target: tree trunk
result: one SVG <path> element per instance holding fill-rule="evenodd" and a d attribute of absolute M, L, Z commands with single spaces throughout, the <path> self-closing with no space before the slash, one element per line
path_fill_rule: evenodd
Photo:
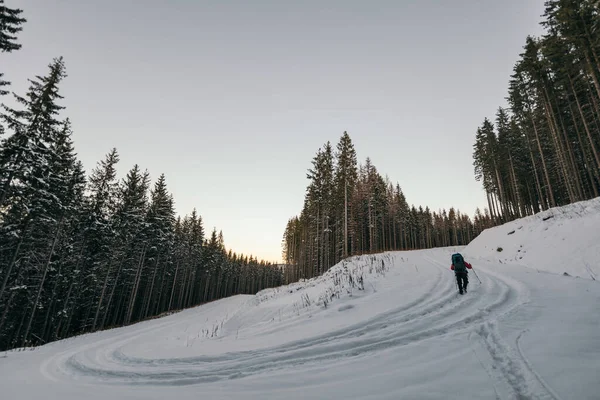
<path fill-rule="evenodd" d="M 584 26 L 585 37 L 587 40 L 587 45 L 588 45 L 594 59 L 596 63 L 597 68 L 600 70 L 600 61 L 596 52 L 594 48 L 594 41 L 591 36 L 590 32 L 586 23 L 583 17 L 583 14 L 579 14 L 582 24 L 583 28 Z M 600 6 L 597 2 L 596 6 L 597 8 Z M 590 66 L 592 66 L 591 62 L 590 61 Z"/>
<path fill-rule="evenodd" d="M 50 305 L 47 309 L 43 328 L 41 331 L 44 342 L 48 342 L 49 338 L 49 333 L 46 328 L 49 326 L 48 321 L 50 320 L 50 316 L 51 312 L 53 312 L 59 280 L 56 278 L 52 290 L 52 295 Z M 62 258 L 59 262 L 59 266 L 57 276 L 60 276 L 62 267 L 64 261 Z M 48 331 L 51 329 L 48 327 Z"/>
<path fill-rule="evenodd" d="M 162 275 L 160 281 L 159 294 L 158 299 L 157 306 L 154 311 L 154 315 L 158 315 L 166 310 L 166 300 L 168 283 L 166 278 L 167 274 L 167 266 L 172 262 L 172 258 L 169 255 L 169 249 L 164 250 L 166 254 L 165 258 L 167 259 L 166 265 L 164 266 Z"/>
<path fill-rule="evenodd" d="M 513 185 L 513 190 L 515 195 L 515 199 L 517 204 L 517 208 L 519 211 L 519 219 L 525 215 L 524 207 L 524 203 L 522 200 L 518 186 L 517 178 L 516 177 L 516 173 L 513 161 L 512 153 L 509 151 L 509 156 L 510 170 L 511 178 Z"/>
<path fill-rule="evenodd" d="M 45 263 L 42 276 L 37 293 L 36 298 L 34 302 L 32 311 L 26 327 L 25 333 L 23 337 L 22 346 L 24 347 L 28 336 L 30 332 L 31 326 L 41 295 L 45 281 L 47 273 L 55 247 L 61 232 L 64 219 L 64 217 L 61 217 L 56 230 L 52 243 L 51 248 Z"/>
<path fill-rule="evenodd" d="M 67 310 L 69 307 L 69 303 L 73 287 L 77 278 L 74 277 L 71 281 L 65 300 L 65 307 L 64 311 L 69 315 L 71 315 L 73 311 L 69 312 Z M 66 335 L 61 335 L 60 331 L 62 323 L 62 319 L 61 319 L 58 324 L 56 328 L 54 336 L 58 339 Z M 70 320 L 70 317 L 68 317 L 68 324 Z"/>
<path fill-rule="evenodd" d="M 150 304 L 152 301 L 152 296 L 157 272 L 160 258 L 160 255 L 158 255 L 157 258 L 150 286 L 150 288 L 145 309 L 143 313 L 143 318 L 147 318 L 150 306 Z"/>
<path fill-rule="evenodd" d="M 544 93 L 545 95 L 543 99 L 545 113 L 546 115 L 548 126 L 550 130 L 558 160 L 569 198 L 569 202 L 571 203 L 575 201 L 571 184 L 571 180 L 566 167 L 566 163 L 564 157 L 564 151 L 562 147 L 562 143 L 560 140 L 556 123 L 549 98 L 548 93 L 544 87 Z"/>
<path fill-rule="evenodd" d="M 496 160 L 494 160 L 494 166 L 496 185 L 498 192 L 500 204 L 500 208 L 498 212 L 503 214 L 502 219 L 505 223 L 509 215 L 507 208 L 507 204 L 505 196 L 504 188 L 502 183 L 499 171 L 497 165 Z"/>
<path fill-rule="evenodd" d="M 542 209 L 547 209 L 545 196 L 544 197 L 539 177 L 538 178 L 538 173 L 533 152 L 528 134 L 525 131 L 525 137 L 534 173 L 535 180 L 536 184 L 536 188 L 538 195 L 538 202 Z M 539 208 L 539 206 L 536 206 L 535 209 Z M 529 197 L 533 200 L 533 197 Z M 533 206 L 533 201 L 532 203 Z"/>
<path fill-rule="evenodd" d="M 16 295 L 16 291 L 11 291 L 10 294 L 8 301 L 5 306 L 0 321 L 0 333 L 2 332 L 2 328 L 4 325 L 6 318 L 11 307 L 12 303 L 13 300 Z M 17 284 L 19 283 L 23 273 L 23 269 L 20 269 L 18 273 L 15 281 Z"/>
<path fill-rule="evenodd" d="M 596 91 L 598 95 L 599 98 L 600 96 L 600 85 L 598 81 L 598 79 L 595 73 L 592 63 L 590 59 L 589 53 L 588 53 L 586 49 L 584 52 L 589 72 L 592 77 Z"/>
<path fill-rule="evenodd" d="M 183 277 L 178 296 L 177 305 L 177 309 L 181 309 L 185 307 L 184 306 L 187 296 L 187 292 L 189 275 L 191 274 L 190 269 L 184 259 L 182 262 L 182 266 L 183 272 L 182 270 Z"/>
<path fill-rule="evenodd" d="M 112 262 L 109 262 L 104 282 L 99 300 L 97 305 L 95 314 L 91 330 L 94 331 L 95 330 L 99 315 L 102 304 L 104 300 L 104 296 L 107 288 L 108 281 L 112 267 Z"/>
<path fill-rule="evenodd" d="M 174 276 L 173 282 L 169 304 L 167 309 L 170 311 L 172 310 L 172 304 L 174 296 L 176 283 L 177 282 L 177 278 L 180 262 L 178 259 L 176 266 L 176 270 Z"/>
<path fill-rule="evenodd" d="M 499 215 L 500 211 L 500 209 L 498 195 L 497 196 L 493 191 L 491 195 L 494 206 L 495 206 L 496 214 Z M 503 218 L 500 218 L 500 222 L 505 222 L 501 219 Z"/>
<path fill-rule="evenodd" d="M 583 123 L 585 131 L 586 131 L 592 153 L 596 162 L 596 168 L 600 169 L 600 157 L 595 147 L 593 138 L 580 104 L 577 94 L 575 90 L 573 82 L 570 76 L 569 76 L 571 88 L 575 98 L 580 117 Z M 583 142 L 580 143 L 583 145 Z"/>
<path fill-rule="evenodd" d="M 579 144 L 579 148 L 581 152 L 582 165 L 578 165 L 577 160 L 573 160 L 575 172 L 579 175 L 581 195 L 585 199 L 590 198 L 589 191 L 590 188 L 586 185 L 586 172 L 588 180 L 591 176 L 590 165 L 590 159 L 587 148 L 581 134 L 578 124 L 577 117 L 571 101 L 567 101 L 572 121 L 577 137 L 577 143 Z M 574 159 L 576 155 L 574 151 Z"/>
<path fill-rule="evenodd" d="M 594 198 L 599 196 L 598 190 L 594 182 L 594 176 L 593 171 L 598 171 L 598 168 L 595 168 L 594 162 L 591 158 L 583 139 L 582 139 L 580 130 L 578 126 L 574 111 L 571 103 L 569 101 L 569 106 L 571 113 L 573 116 L 573 123 L 581 148 L 585 171 L 587 172 L 588 178 L 591 188 L 589 188 L 593 193 Z M 585 195 L 589 198 L 588 193 L 586 189 Z"/>
<path fill-rule="evenodd" d="M 573 193 L 576 201 L 583 199 L 583 194 L 581 184 L 581 177 L 577 168 L 573 149 L 565 126 L 565 122 L 561 112 L 560 111 L 561 109 L 555 95 L 554 100 L 558 111 L 555 115 L 555 122 L 557 118 L 560 123 L 559 127 L 562 134 L 562 138 L 564 141 L 565 150 L 568 166 L 568 171 L 572 179 Z"/>
<path fill-rule="evenodd" d="M 530 111 L 530 116 L 533 126 L 537 144 L 538 149 L 542 163 L 543 170 L 546 181 L 546 190 L 550 204 L 549 205 L 550 208 L 555 207 L 556 205 L 553 192 L 552 187 L 549 176 L 547 167 L 545 162 L 545 158 L 542 150 L 538 132 L 532 113 Z"/>
<path fill-rule="evenodd" d="M 490 192 L 488 191 L 486 191 L 487 200 L 488 204 L 488 207 L 490 211 L 490 215 L 493 221 L 495 219 L 494 211 L 490 196 Z M 444 247 L 445 246 L 448 244 L 444 243 Z M 445 228 L 444 229 L 445 231 Z"/>
<path fill-rule="evenodd" d="M 124 324 L 125 326 L 131 322 L 133 311 L 135 304 L 139 287 L 139 283 L 141 279 L 142 272 L 145 256 L 147 244 L 145 242 L 140 253 L 140 259 L 139 261 L 135 279 L 134 280 L 134 284 L 130 295 L 130 299 Z"/>
<path fill-rule="evenodd" d="M 13 268 L 14 268 L 20 249 L 26 235 L 30 222 L 28 219 L 22 231 L 21 236 L 12 257 L 10 262 L 0 290 L 0 302 L 3 295 Z"/>
<path fill-rule="evenodd" d="M 127 243 L 123 249 L 123 254 L 119 263 L 119 266 L 115 277 L 115 281 L 112 287 L 107 301 L 106 310 L 103 315 L 103 317 L 100 325 L 100 329 L 103 329 L 105 326 L 106 318 L 107 318 L 110 307 L 120 276 L 122 269 L 126 256 L 129 243 Z M 105 282 L 105 288 L 106 286 L 106 280 Z M 98 308 L 97 314 L 99 310 Z M 107 277 L 108 279 L 108 272 Z M 103 291 L 104 294 L 104 288 Z M 96 321 L 94 324 L 95 325 Z"/>

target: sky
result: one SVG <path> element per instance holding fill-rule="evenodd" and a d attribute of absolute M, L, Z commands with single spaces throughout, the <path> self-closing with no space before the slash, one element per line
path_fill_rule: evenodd
<path fill-rule="evenodd" d="M 409 203 L 437 210 L 453 207 L 472 216 L 477 207 L 486 208 L 486 195 L 474 178 L 472 156 L 475 131 L 485 117 L 493 118 L 499 105 L 505 106 L 508 80 L 527 35 L 539 35 L 543 0 L 488 0 L 300 1 L 258 0 L 254 1 L 106 0 L 100 3 L 92 0 L 5 0 L 5 6 L 22 8 L 27 22 L 19 36 L 21 51 L 0 54 L 0 67 L 16 93 L 25 93 L 30 78 L 47 73 L 47 66 L 55 57 L 64 56 L 68 76 L 61 85 L 63 115 L 72 121 L 76 151 L 88 172 L 115 146 L 120 154 L 119 178 L 135 164 L 149 171 L 154 182 L 164 172 L 179 215 L 186 215 L 196 208 L 203 219 L 208 235 L 213 228 L 223 231 L 226 248 L 272 262 L 281 261 L 281 240 L 287 221 L 301 211 L 312 157 L 328 141 L 335 145 L 346 130 L 355 144 L 359 163 L 369 157 L 380 173 L 400 185 Z"/>

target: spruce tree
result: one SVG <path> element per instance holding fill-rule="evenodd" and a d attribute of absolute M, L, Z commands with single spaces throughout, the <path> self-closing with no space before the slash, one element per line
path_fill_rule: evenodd
<path fill-rule="evenodd" d="M 334 179 L 335 191 L 335 203 L 338 210 L 335 217 L 336 229 L 338 239 L 336 240 L 337 251 L 336 262 L 342 258 L 346 258 L 349 254 L 349 247 L 351 240 L 351 230 L 349 226 L 349 215 L 351 215 L 351 205 L 349 200 L 353 194 L 357 179 L 357 164 L 356 153 L 350 137 L 345 130 L 336 147 L 335 162 L 336 166 Z"/>
<path fill-rule="evenodd" d="M 111 320 L 111 325 L 127 324 L 131 321 L 142 275 L 146 264 L 146 256 L 148 249 L 147 221 L 148 205 L 148 192 L 150 184 L 150 180 L 148 171 L 142 172 L 137 164 L 129 172 L 123 183 L 115 217 L 115 229 L 117 233 L 117 237 L 121 238 L 121 248 L 118 254 L 117 273 L 108 302 L 114 301 L 115 307 Z M 120 289 L 118 298 L 112 300 L 116 286 Z"/>
<path fill-rule="evenodd" d="M 44 202 L 41 207 L 44 211 L 44 225 L 51 223 L 50 227 L 43 230 L 50 232 L 47 253 L 40 268 L 41 276 L 29 319 L 23 338 L 23 346 L 29 338 L 30 329 L 36 328 L 38 333 L 35 337 L 40 338 L 45 337 L 50 315 L 47 311 L 41 329 L 39 326 L 42 321 L 34 321 L 36 311 L 40 308 L 50 310 L 56 300 L 57 294 L 55 289 L 46 291 L 44 297 L 42 292 L 45 286 L 49 288 L 56 287 L 54 283 L 57 278 L 54 273 L 62 266 L 56 257 L 57 254 L 62 252 L 62 247 L 69 247 L 72 243 L 72 238 L 64 236 L 65 226 L 76 217 L 77 208 L 82 206 L 82 193 L 85 182 L 81 174 L 80 167 L 76 159 L 71 139 L 71 129 L 68 119 L 61 129 L 55 132 L 49 147 L 49 153 L 46 178 L 47 184 L 41 189 L 49 194 L 41 198 Z M 37 225 L 36 232 L 42 228 Z M 39 322 L 35 325 L 31 325 L 35 322 Z M 58 268 L 53 268 L 54 264 Z"/>
<path fill-rule="evenodd" d="M 17 43 L 17 39 L 16 35 L 23 30 L 21 25 L 27 21 L 20 15 L 24 10 L 10 8 L 4 5 L 4 0 L 0 0 L 0 52 L 12 52 L 21 48 L 21 44 Z M 0 70 L 0 96 L 4 95 L 8 93 L 8 92 L 2 88 L 10 84 L 9 82 L 3 80 L 3 74 Z M 3 127 L 0 124 L 0 129 Z M 1 129 L 0 134 L 2 133 Z"/>
<path fill-rule="evenodd" d="M 54 178 L 65 180 L 64 171 L 58 170 L 57 159 L 50 151 L 60 137 L 60 122 L 57 118 L 60 107 L 55 101 L 61 98 L 58 92 L 58 84 L 65 75 L 62 59 L 57 59 L 50 66 L 48 75 L 31 81 L 31 87 L 25 97 L 15 96 L 24 109 L 16 110 L 4 106 L 2 117 L 13 134 L 0 143 L 0 236 L 4 245 L 0 251 L 3 278 L 0 288 L 0 300 L 4 298 L 8 283 L 26 282 L 31 279 L 38 282 L 26 287 L 41 287 L 44 282 L 48 263 L 40 263 L 34 260 L 46 260 L 54 252 L 55 241 L 48 242 L 49 237 L 59 237 L 59 222 L 63 207 L 52 186 L 55 173 L 63 174 Z M 26 340 L 30 322 L 24 320 L 17 332 Z M 32 293 L 25 291 L 22 295 L 29 297 Z"/>
<path fill-rule="evenodd" d="M 106 156 L 104 160 L 100 161 L 93 170 L 89 178 L 88 193 L 85 204 L 82 235 L 84 244 L 80 266 L 77 270 L 76 283 L 75 282 L 77 296 L 74 300 L 78 307 L 78 314 L 75 319 L 76 324 L 73 329 L 84 331 L 91 328 L 96 299 L 100 296 L 97 282 L 101 282 L 110 266 L 109 256 L 116 240 L 113 216 L 116 210 L 117 195 L 116 164 L 120 161 L 117 151 L 113 148 Z"/>
<path fill-rule="evenodd" d="M 151 270 L 151 275 L 148 280 L 144 297 L 143 317 L 147 317 L 151 310 L 160 308 L 161 298 L 163 291 L 163 285 L 166 275 L 170 272 L 169 267 L 172 263 L 170 252 L 172 251 L 174 236 L 175 214 L 173 199 L 167 190 L 165 175 L 161 174 L 151 193 L 151 200 L 147 216 L 147 233 L 150 244 L 150 250 L 147 257 Z"/>

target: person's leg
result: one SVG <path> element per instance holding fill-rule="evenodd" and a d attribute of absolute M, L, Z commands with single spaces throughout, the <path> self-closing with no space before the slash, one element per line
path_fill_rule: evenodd
<path fill-rule="evenodd" d="M 461 294 L 463 293 L 462 278 L 462 274 L 458 273 L 456 275 L 457 285 L 458 283 L 459 293 Z"/>
<path fill-rule="evenodd" d="M 468 281 L 468 274 L 464 274 L 463 279 L 463 288 L 466 293 L 467 290 L 467 286 L 469 282 Z"/>

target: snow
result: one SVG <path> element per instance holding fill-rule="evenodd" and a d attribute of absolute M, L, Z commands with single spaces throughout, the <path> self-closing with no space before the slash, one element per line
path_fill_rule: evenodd
<path fill-rule="evenodd" d="M 600 279 L 600 228 L 600 197 L 592 200 L 575 203 L 567 206 L 550 209 L 532 216 L 517 220 L 485 231 L 468 245 L 464 252 L 466 256 L 476 257 L 505 264 L 521 265 L 541 271 L 561 274 L 565 273 L 587 279 Z"/>
<path fill-rule="evenodd" d="M 13 351 L 0 358 L 0 393 L 2 399 L 183 399 L 467 399 L 597 399 L 600 392 L 600 342 L 598 334 L 600 326 L 600 282 L 594 280 L 600 248 L 600 202 L 596 200 L 569 206 L 488 230 L 465 248 L 446 248 L 355 257 L 332 268 L 322 277 L 260 292 L 255 296 L 236 296 L 135 325 L 66 339 L 31 350 Z M 471 272 L 468 294 L 458 295 L 449 265 L 450 255 L 459 250 L 473 266 L 480 280 Z"/>

